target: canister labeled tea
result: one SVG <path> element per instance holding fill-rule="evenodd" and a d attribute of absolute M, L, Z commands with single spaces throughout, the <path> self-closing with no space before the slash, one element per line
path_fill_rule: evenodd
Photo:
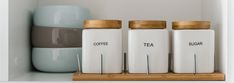
<path fill-rule="evenodd" d="M 82 64 L 82 72 L 85 73 L 121 73 L 122 69 L 122 38 L 121 21 L 119 20 L 86 20 L 84 23 L 83 38 L 83 42 L 82 47 L 83 45 Z"/>
<path fill-rule="evenodd" d="M 128 61 L 129 59 L 129 72 L 132 73 L 167 73 L 168 71 L 168 62 L 169 46 L 169 42 L 168 31 L 166 28 L 166 21 L 148 20 L 135 20 L 133 21 L 129 21 L 129 29 L 130 27 L 129 34 L 129 41 L 128 45 L 129 56 Z"/>
<path fill-rule="evenodd" d="M 210 30 L 210 22 L 208 21 L 176 21 L 178 22 L 173 22 L 173 30 L 174 28 L 173 35 L 173 51 L 174 57 L 173 55 L 174 68 L 174 72 L 177 73 L 210 73 L 214 72 L 214 31 L 212 30 Z"/>

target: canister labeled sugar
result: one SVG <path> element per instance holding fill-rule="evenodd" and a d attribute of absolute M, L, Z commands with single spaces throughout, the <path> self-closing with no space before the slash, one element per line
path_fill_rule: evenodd
<path fill-rule="evenodd" d="M 214 72 L 214 31 L 212 30 L 210 30 L 210 22 L 206 21 L 176 21 L 178 22 L 173 22 L 173 30 L 174 28 L 173 35 L 173 48 L 174 72 L 177 73 L 210 73 Z"/>

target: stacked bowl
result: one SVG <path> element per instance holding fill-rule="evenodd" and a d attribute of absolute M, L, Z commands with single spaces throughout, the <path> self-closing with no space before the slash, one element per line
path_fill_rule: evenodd
<path fill-rule="evenodd" d="M 89 19 L 90 16 L 88 10 L 84 8 L 82 8 L 78 6 L 47 6 L 43 7 L 37 8 L 34 14 L 34 26 L 32 29 L 32 47 L 33 45 L 32 54 L 32 61 L 35 68 L 40 71 L 47 72 L 74 72 L 81 68 L 80 61 L 81 63 L 82 49 L 82 33 L 83 21 Z"/>

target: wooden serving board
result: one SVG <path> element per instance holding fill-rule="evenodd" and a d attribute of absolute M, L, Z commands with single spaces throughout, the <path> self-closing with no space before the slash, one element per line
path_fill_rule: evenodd
<path fill-rule="evenodd" d="M 225 79 L 225 75 L 222 73 L 217 72 L 209 74 L 177 74 L 173 73 L 159 74 L 131 74 L 127 73 L 119 74 L 83 74 L 78 72 L 76 73 L 75 73 L 73 77 L 73 81 L 224 81 Z"/>

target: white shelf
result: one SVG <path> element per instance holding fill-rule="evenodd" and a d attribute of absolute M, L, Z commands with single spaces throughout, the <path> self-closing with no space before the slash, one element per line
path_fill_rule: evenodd
<path fill-rule="evenodd" d="M 33 71 L 31 72 L 30 72 L 24 75 L 21 76 L 23 77 L 15 78 L 14 81 L 72 81 L 72 79 L 73 73 L 48 73 Z"/>

